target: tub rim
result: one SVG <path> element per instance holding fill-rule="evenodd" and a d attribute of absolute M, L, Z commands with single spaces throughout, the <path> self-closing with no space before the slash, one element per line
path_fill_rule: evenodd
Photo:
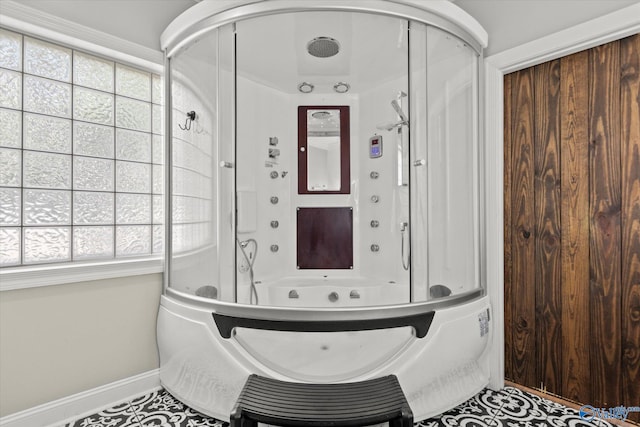
<path fill-rule="evenodd" d="M 220 315 L 248 319 L 272 321 L 297 322 L 330 322 L 343 321 L 347 322 L 360 321 L 371 321 L 385 319 L 394 319 L 414 316 L 463 304 L 482 298 L 486 295 L 486 291 L 481 287 L 454 295 L 429 301 L 400 304 L 357 307 L 314 308 L 294 307 L 261 306 L 227 302 L 200 297 L 176 290 L 168 287 L 163 296 L 180 303 L 185 304 Z"/>

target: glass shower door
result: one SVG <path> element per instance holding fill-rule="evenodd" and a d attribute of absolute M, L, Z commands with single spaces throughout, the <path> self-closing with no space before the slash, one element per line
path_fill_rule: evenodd
<path fill-rule="evenodd" d="M 413 301 L 423 301 L 458 294 L 479 287 L 479 229 L 477 116 L 478 112 L 478 56 L 474 50 L 456 37 L 436 28 L 415 24 L 412 28 L 411 84 L 414 95 L 412 109 L 415 117 L 412 129 L 412 185 L 412 219 L 415 235 L 421 237 L 413 240 Z"/>

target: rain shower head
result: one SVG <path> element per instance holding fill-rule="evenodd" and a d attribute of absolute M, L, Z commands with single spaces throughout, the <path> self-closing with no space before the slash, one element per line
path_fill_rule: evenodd
<path fill-rule="evenodd" d="M 330 37 L 316 37 L 307 43 L 307 50 L 309 54 L 315 57 L 322 58 L 326 58 L 334 56 L 340 51 L 340 45 L 338 41 Z"/>

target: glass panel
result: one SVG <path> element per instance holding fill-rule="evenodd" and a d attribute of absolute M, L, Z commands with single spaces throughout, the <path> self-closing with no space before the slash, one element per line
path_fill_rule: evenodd
<path fill-rule="evenodd" d="M 154 225 L 153 228 L 153 246 L 152 250 L 154 254 L 163 253 L 164 249 L 164 225 Z"/>
<path fill-rule="evenodd" d="M 23 155 L 24 157 L 24 187 L 71 189 L 71 156 L 60 154 L 55 154 L 43 153 L 35 151 L 25 151 Z"/>
<path fill-rule="evenodd" d="M 153 183 L 152 193 L 157 194 L 163 194 L 163 171 L 164 167 L 161 165 L 152 165 Z"/>
<path fill-rule="evenodd" d="M 163 107 L 158 105 L 152 105 L 152 132 L 155 134 L 163 134 L 162 121 L 162 113 Z"/>
<path fill-rule="evenodd" d="M 0 148 L 0 186 L 17 187 L 21 185 L 21 151 L 19 150 Z"/>
<path fill-rule="evenodd" d="M 24 227 L 24 263 L 38 263 L 70 260 L 71 250 L 70 238 L 71 234 L 69 227 Z"/>
<path fill-rule="evenodd" d="M 151 101 L 151 77 L 150 73 L 130 68 L 120 64 L 116 64 L 116 94 L 139 99 L 146 101 Z"/>
<path fill-rule="evenodd" d="M 164 105 L 163 92 L 163 80 L 161 76 L 153 74 L 152 79 L 152 103 L 157 104 Z"/>
<path fill-rule="evenodd" d="M 131 162 L 117 161 L 116 164 L 116 191 L 121 192 L 144 193 L 151 193 L 151 165 Z"/>
<path fill-rule="evenodd" d="M 0 188 L 0 226 L 13 226 L 21 224 L 21 190 L 17 188 Z"/>
<path fill-rule="evenodd" d="M 171 60 L 172 73 L 171 94 L 174 109 L 173 124 L 173 152 L 180 160 L 180 164 L 193 170 L 172 166 L 175 175 L 172 185 L 178 196 L 202 197 L 208 200 L 220 200 L 220 209 L 224 218 L 231 218 L 233 193 L 226 191 L 218 196 L 217 187 L 232 188 L 231 178 L 234 173 L 229 169 L 221 169 L 219 182 L 214 183 L 212 177 L 216 172 L 219 149 L 221 158 L 227 161 L 233 161 L 231 144 L 218 147 L 218 136 L 231 142 L 230 129 L 219 129 L 216 123 L 231 123 L 232 110 L 229 106 L 233 95 L 232 74 L 219 72 L 219 60 L 230 66 L 233 48 L 233 32 L 230 25 L 221 29 L 205 34 L 187 49 L 175 55 Z M 217 212 L 210 212 L 210 216 L 201 220 L 207 224 L 185 224 L 186 213 L 184 209 L 175 210 L 169 214 L 172 225 L 172 269 L 170 273 L 170 287 L 193 294 L 203 286 L 218 286 L 218 297 L 226 301 L 234 301 L 233 278 L 233 254 L 231 250 L 221 254 L 217 246 L 218 239 L 234 246 L 235 238 L 231 233 L 230 222 L 224 220 L 219 230 L 217 225 Z M 186 165 L 187 159 L 192 157 L 188 152 L 195 147 L 201 147 L 213 153 L 208 162 L 202 160 L 203 150 L 199 150 L 200 158 L 195 163 Z M 191 131 L 180 130 L 177 125 L 184 125 L 185 113 L 192 110 L 197 111 L 199 116 Z M 161 206 L 154 202 L 154 219 L 159 219 Z M 154 145 L 154 162 L 161 163 L 161 158 Z M 220 103 L 220 109 L 216 113 L 216 102 Z M 160 146 L 160 139 L 154 139 L 154 143 Z M 206 74 L 199 71 L 205 66 Z M 227 284 L 223 290 L 219 283 Z M 221 263 L 225 267 L 219 269 Z"/>
<path fill-rule="evenodd" d="M 74 87 L 74 119 L 107 125 L 113 125 L 114 121 L 114 99 L 113 95 L 79 87 Z"/>
<path fill-rule="evenodd" d="M 116 255 L 121 256 L 140 255 L 149 254 L 151 251 L 151 226 L 116 226 Z"/>
<path fill-rule="evenodd" d="M 152 162 L 156 164 L 163 164 L 164 141 L 162 136 L 158 135 L 152 135 Z"/>
<path fill-rule="evenodd" d="M 92 192 L 86 192 L 74 191 L 73 198 L 73 218 L 74 224 L 114 224 L 114 193 Z"/>
<path fill-rule="evenodd" d="M 116 194 L 116 224 L 151 224 L 151 195 L 131 194 Z"/>
<path fill-rule="evenodd" d="M 47 190 L 36 190 L 24 189 L 24 225 L 66 225 L 70 224 L 71 214 L 71 191 Z"/>
<path fill-rule="evenodd" d="M 20 228 L 10 228 L 0 227 L 0 266 L 16 265 L 20 263 L 20 252 L 21 245 Z"/>
<path fill-rule="evenodd" d="M 22 114 L 20 111 L 5 109 L 0 109 L 0 146 L 15 148 L 21 148 L 22 120 Z"/>
<path fill-rule="evenodd" d="M 116 126 L 118 127 L 142 131 L 151 132 L 151 104 L 149 103 L 117 96 L 116 99 Z"/>
<path fill-rule="evenodd" d="M 71 118 L 71 85 L 28 75 L 24 75 L 24 110 L 32 112 L 68 118 Z"/>
<path fill-rule="evenodd" d="M 114 63 L 112 62 L 76 51 L 74 54 L 74 66 L 73 70 L 74 80 L 74 84 L 83 86 L 107 92 L 114 92 Z"/>
<path fill-rule="evenodd" d="M 151 162 L 151 134 L 123 129 L 116 129 L 116 158 L 122 160 L 127 160 L 143 162 Z"/>
<path fill-rule="evenodd" d="M 66 48 L 39 40 L 25 37 L 24 42 L 25 45 L 24 72 L 48 78 L 67 82 L 71 82 L 71 49 Z"/>
<path fill-rule="evenodd" d="M 4 29 L 0 29 L 0 67 L 20 71 L 22 70 L 22 35 Z"/>
<path fill-rule="evenodd" d="M 477 117 L 477 55 L 465 43 L 453 36 L 435 28 L 428 27 L 426 40 L 428 72 L 427 77 L 427 137 L 428 145 L 421 147 L 427 157 L 429 166 L 426 172 L 426 183 L 417 183 L 422 187 L 421 197 L 427 197 L 426 209 L 421 212 L 426 228 L 426 239 L 420 239 L 428 245 L 422 252 L 428 258 L 415 261 L 428 264 L 428 287 L 426 298 L 437 298 L 450 294 L 455 295 L 479 286 L 478 259 L 478 196 Z M 425 204 L 421 200 L 418 205 Z"/>
<path fill-rule="evenodd" d="M 71 127 L 71 120 L 26 113 L 24 115 L 24 148 L 27 149 L 63 153 L 71 153 L 71 142 L 72 138 Z"/>
<path fill-rule="evenodd" d="M 164 207 L 163 202 L 164 204 L 163 196 L 159 195 L 152 195 L 153 205 L 153 213 L 152 222 L 155 224 L 163 224 L 164 222 L 163 211 L 164 213 Z"/>
<path fill-rule="evenodd" d="M 114 185 L 114 161 L 110 160 L 76 156 L 74 159 L 74 189 L 79 190 L 109 191 L 113 191 Z"/>
<path fill-rule="evenodd" d="M 3 107 L 15 109 L 22 109 L 22 73 L 1 69 L 0 70 L 0 86 L 3 90 L 0 90 L 0 107 Z"/>
<path fill-rule="evenodd" d="M 74 121 L 74 154 L 101 157 L 113 158 L 114 154 L 114 128 L 106 126 L 91 124 L 82 122 Z"/>
<path fill-rule="evenodd" d="M 106 258 L 112 258 L 114 254 L 114 227 L 110 226 L 86 227 L 79 226 L 74 228 L 73 255 L 75 259 Z"/>

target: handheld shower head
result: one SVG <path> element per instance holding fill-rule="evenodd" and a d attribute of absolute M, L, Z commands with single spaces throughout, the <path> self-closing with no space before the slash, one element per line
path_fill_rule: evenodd
<path fill-rule="evenodd" d="M 406 115 L 402 110 L 397 100 L 392 100 L 391 103 L 392 106 L 402 121 L 406 122 L 410 121 Z"/>

